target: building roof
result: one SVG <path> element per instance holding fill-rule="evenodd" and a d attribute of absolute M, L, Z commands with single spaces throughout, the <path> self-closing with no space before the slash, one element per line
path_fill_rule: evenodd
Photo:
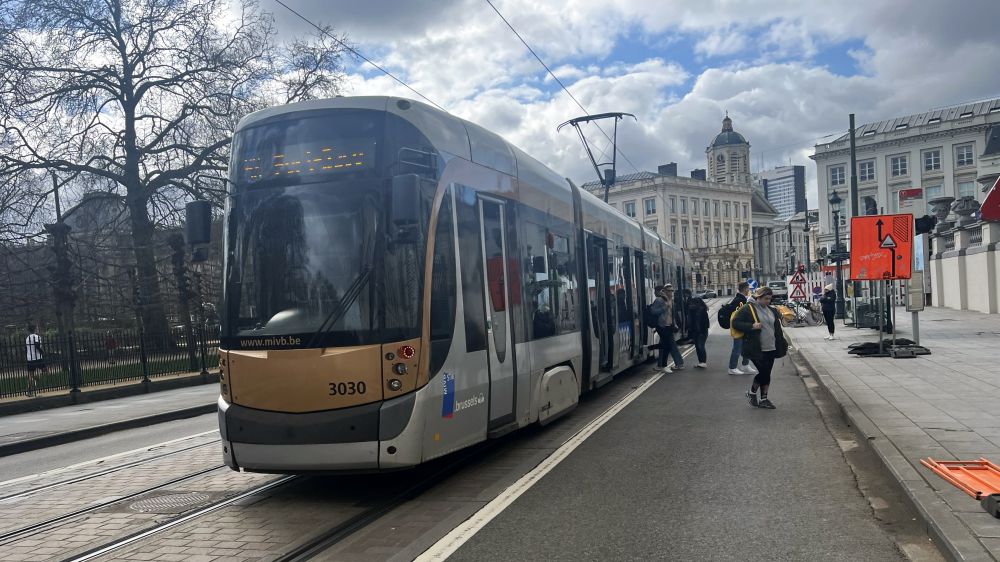
<path fill-rule="evenodd" d="M 730 145 L 748 144 L 745 138 L 739 133 L 734 131 L 732 127 L 732 121 L 727 114 L 723 121 L 722 133 L 721 131 L 712 142 L 711 147 L 716 147 Z"/>
<path fill-rule="evenodd" d="M 661 174 L 645 171 L 641 171 L 639 172 L 616 176 L 615 184 L 620 183 L 648 179 L 652 179 L 663 176 Z M 602 185 L 600 181 L 593 181 L 582 184 L 580 187 L 586 190 L 591 190 Z"/>
<path fill-rule="evenodd" d="M 866 124 L 856 127 L 855 132 L 856 139 L 883 133 L 898 131 L 921 126 L 938 124 L 953 121 L 959 121 L 993 113 L 1000 113 L 1000 98 L 990 99 L 973 103 L 935 109 L 921 113 Z M 849 132 L 835 140 L 831 144 L 842 142 L 849 140 Z"/>
<path fill-rule="evenodd" d="M 754 188 L 751 201 L 752 214 L 768 214 L 777 216 L 778 212 L 772 204 L 768 201 L 764 195 L 763 190 L 756 188 Z"/>

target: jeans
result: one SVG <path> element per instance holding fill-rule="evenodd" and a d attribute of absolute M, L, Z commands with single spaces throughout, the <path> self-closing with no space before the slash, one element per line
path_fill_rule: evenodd
<path fill-rule="evenodd" d="M 683 359 L 681 355 L 674 339 L 674 332 L 672 328 L 661 327 L 657 327 L 656 331 L 660 338 L 659 347 L 659 351 L 657 359 L 657 366 L 661 368 L 666 367 L 668 353 L 673 359 L 675 366 L 683 366 Z"/>
<path fill-rule="evenodd" d="M 699 364 L 700 363 L 706 363 L 707 359 L 706 345 L 708 334 L 707 333 L 694 334 L 692 338 L 694 343 Z"/>
<path fill-rule="evenodd" d="M 734 337 L 733 342 L 732 350 L 729 362 L 729 369 L 736 369 L 738 364 L 739 363 L 743 345 L 743 339 L 741 338 L 735 339 Z M 749 358 L 742 358 L 742 365 L 745 366 L 749 363 Z"/>
<path fill-rule="evenodd" d="M 829 334 L 833 335 L 835 331 L 835 326 L 834 321 L 835 311 L 824 311 L 823 313 L 828 330 Z"/>
<path fill-rule="evenodd" d="M 778 351 L 769 351 L 763 352 L 759 362 L 755 362 L 759 372 L 754 379 L 754 384 L 761 386 L 769 386 L 771 379 L 771 374 L 776 357 Z"/>

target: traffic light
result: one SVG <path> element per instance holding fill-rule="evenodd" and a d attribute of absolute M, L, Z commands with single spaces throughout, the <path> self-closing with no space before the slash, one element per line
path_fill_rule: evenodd
<path fill-rule="evenodd" d="M 925 215 L 922 217 L 915 219 L 915 234 L 921 234 L 928 233 L 936 226 L 937 220 L 934 216 Z"/>

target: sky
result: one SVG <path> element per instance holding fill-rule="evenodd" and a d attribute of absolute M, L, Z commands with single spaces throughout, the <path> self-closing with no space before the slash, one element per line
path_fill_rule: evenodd
<path fill-rule="evenodd" d="M 622 110 L 638 117 L 619 124 L 619 176 L 677 161 L 680 175 L 705 166 L 705 148 L 719 131 L 726 111 L 751 144 L 752 171 L 793 164 L 806 166 L 809 207 L 816 207 L 816 167 L 809 157 L 815 144 L 832 140 L 848 130 L 848 115 L 855 112 L 858 125 L 1000 95 L 1000 73 L 990 66 L 1000 59 L 1000 42 L 994 28 L 1000 19 L 1000 0 L 848 0 L 839 2 L 796 0 L 493 0 L 496 7 L 590 114 Z M 597 178 L 574 131 L 555 131 L 558 124 L 585 113 L 539 63 L 485 0 L 294 0 L 289 4 L 312 21 L 330 24 L 365 54 L 447 111 L 488 128 L 577 184 Z M 414 99 L 418 96 L 361 60 L 349 61 L 344 95 L 397 95 Z M 280 36 L 290 38 L 308 32 L 308 25 L 271 0 L 261 0 L 262 8 L 274 12 Z M 593 127 L 587 133 L 599 158 L 609 141 Z"/>

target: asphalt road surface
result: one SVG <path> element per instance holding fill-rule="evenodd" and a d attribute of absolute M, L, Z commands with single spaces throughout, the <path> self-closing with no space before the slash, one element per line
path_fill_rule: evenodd
<path fill-rule="evenodd" d="M 709 370 L 695 369 L 690 355 L 685 370 L 664 377 L 584 443 L 575 452 L 466 543 L 449 559 L 457 561 L 566 560 L 675 560 L 679 561 L 750 560 L 885 561 L 906 560 L 891 537 L 878 525 L 866 499 L 861 495 L 843 454 L 808 395 L 789 358 L 776 363 L 770 396 L 777 410 L 751 409 L 744 395 L 753 377 L 726 374 L 731 339 L 716 328 L 709 338 Z"/>

